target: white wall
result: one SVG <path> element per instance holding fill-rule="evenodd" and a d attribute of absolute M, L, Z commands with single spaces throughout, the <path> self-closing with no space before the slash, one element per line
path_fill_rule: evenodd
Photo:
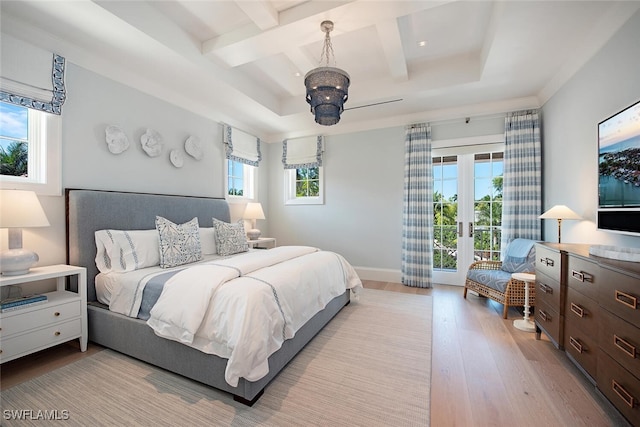
<path fill-rule="evenodd" d="M 560 203 L 566 205 L 583 217 L 585 221 L 562 221 L 562 242 L 616 245 L 624 247 L 640 247 L 640 237 L 598 231 L 596 227 L 597 190 L 597 123 L 640 99 L 640 12 L 637 12 L 611 40 L 543 106 L 543 160 L 544 210 Z M 557 234 L 557 222 L 544 220 L 544 235 L 547 240 L 554 241 Z"/>

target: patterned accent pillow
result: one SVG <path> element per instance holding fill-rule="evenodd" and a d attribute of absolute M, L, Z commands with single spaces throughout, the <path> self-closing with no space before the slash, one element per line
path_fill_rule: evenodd
<path fill-rule="evenodd" d="M 249 251 L 243 220 L 241 220 L 233 224 L 227 223 L 213 218 L 213 224 L 215 229 L 215 233 L 217 253 L 222 256 L 224 256 Z"/>
<path fill-rule="evenodd" d="M 202 255 L 198 219 L 195 217 L 187 223 L 178 225 L 160 216 L 156 216 L 156 228 L 159 234 L 160 246 L 160 267 L 167 268 L 198 261 L 202 259 Z"/>

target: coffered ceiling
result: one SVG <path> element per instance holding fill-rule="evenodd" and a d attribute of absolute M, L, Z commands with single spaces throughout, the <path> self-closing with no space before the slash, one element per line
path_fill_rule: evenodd
<path fill-rule="evenodd" d="M 341 1 L 262 0 L 70 1 L 4 1 L 0 2 L 2 31 L 56 51 L 73 63 L 217 121 L 226 122 L 249 131 L 272 143 L 287 137 L 350 131 L 498 113 L 540 106 L 614 34 L 640 6 L 640 1 L 441 1 L 363 0 Z M 305 100 L 304 74 L 319 65 L 324 35 L 319 24 L 324 20 L 333 20 L 335 28 L 331 35 L 336 65 L 351 74 L 349 97 L 340 123 L 330 127 L 316 125 Z"/>

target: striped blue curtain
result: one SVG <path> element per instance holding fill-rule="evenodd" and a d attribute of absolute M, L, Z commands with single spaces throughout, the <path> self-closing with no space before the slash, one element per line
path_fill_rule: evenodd
<path fill-rule="evenodd" d="M 505 141 L 503 191 L 502 233 L 502 249 L 506 248 L 507 244 L 516 238 L 525 238 L 539 241 L 541 232 L 539 216 L 541 212 L 541 154 L 540 123 L 538 109 L 508 113 L 505 119 Z"/>
<path fill-rule="evenodd" d="M 431 146 L 431 127 L 423 123 L 406 127 L 405 138 L 404 198 L 403 211 L 402 252 L 402 283 L 408 286 L 426 288 L 432 287 L 433 265 L 433 180 Z"/>

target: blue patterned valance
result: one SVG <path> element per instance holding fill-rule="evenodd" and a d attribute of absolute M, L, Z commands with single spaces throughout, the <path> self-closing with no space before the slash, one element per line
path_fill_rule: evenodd
<path fill-rule="evenodd" d="M 260 138 L 258 138 L 245 132 L 227 125 L 224 125 L 224 141 L 226 158 L 230 160 L 257 167 L 262 158 L 260 148 Z"/>
<path fill-rule="evenodd" d="M 0 101 L 50 113 L 60 115 L 62 111 L 62 106 L 66 99 L 65 76 L 65 58 L 7 35 L 3 34 L 1 55 L 2 65 L 0 80 Z"/>
<path fill-rule="evenodd" d="M 322 166 L 323 156 L 323 136 L 307 137 L 283 141 L 283 151 L 282 162 L 285 169 L 312 168 Z"/>

